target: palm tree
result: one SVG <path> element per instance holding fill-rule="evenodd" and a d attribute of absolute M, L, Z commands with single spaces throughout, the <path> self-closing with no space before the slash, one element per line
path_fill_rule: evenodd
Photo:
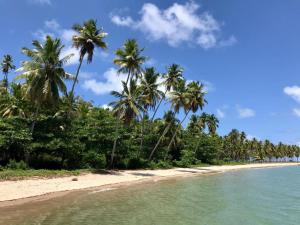
<path fill-rule="evenodd" d="M 52 106 L 56 106 L 59 100 L 60 93 L 67 94 L 67 90 L 65 85 L 64 80 L 69 80 L 74 78 L 71 74 L 65 72 L 63 65 L 73 56 L 71 55 L 65 56 L 64 58 L 60 58 L 60 55 L 63 48 L 64 47 L 59 39 L 53 39 L 49 36 L 47 36 L 45 41 L 43 44 L 36 40 L 32 42 L 34 49 L 24 48 L 22 49 L 22 53 L 32 59 L 22 62 L 22 67 L 17 70 L 20 74 L 15 79 L 25 79 L 25 85 L 24 83 L 25 93 L 26 97 L 34 104 L 36 108 L 31 130 L 33 132 L 34 127 L 38 112 L 41 105 L 45 104 Z"/>
<path fill-rule="evenodd" d="M 118 71 L 120 73 L 127 73 L 126 85 L 128 84 L 129 80 L 135 78 L 136 81 L 138 77 L 141 74 L 142 70 L 141 65 L 145 62 L 147 58 L 146 57 L 142 55 L 144 49 L 140 49 L 136 40 L 134 39 L 127 39 L 122 48 L 117 49 L 115 53 L 116 54 L 116 58 L 113 62 L 120 67 Z"/>
<path fill-rule="evenodd" d="M 171 140 L 168 146 L 168 151 L 169 151 L 177 133 L 183 122 L 184 122 L 188 115 L 191 110 L 194 113 L 198 111 L 199 109 L 202 110 L 202 109 L 206 103 L 206 101 L 204 98 L 205 93 L 204 90 L 204 86 L 198 82 L 193 81 L 186 86 L 185 82 L 181 82 L 176 89 L 172 92 L 171 93 L 171 98 L 172 106 L 175 112 L 177 112 L 182 108 L 183 108 L 185 112 L 185 116 L 184 117 L 175 131 Z"/>
<path fill-rule="evenodd" d="M 144 109 L 141 105 L 140 103 L 141 99 L 141 90 L 140 88 L 134 80 L 130 80 L 129 87 L 127 86 L 125 82 L 122 82 L 123 86 L 123 90 L 122 92 L 112 91 L 111 93 L 114 97 L 118 98 L 118 100 L 110 103 L 110 106 L 112 106 L 113 110 L 112 110 L 114 115 L 125 124 L 128 125 L 134 119 L 138 117 L 139 117 L 140 113 L 144 111 Z M 113 148 L 111 155 L 111 169 L 113 165 L 114 155 L 115 153 L 118 136 L 117 136 L 114 141 Z M 117 132 L 115 133 L 118 133 L 118 124 L 117 127 Z"/>
<path fill-rule="evenodd" d="M 8 74 L 10 71 L 15 69 L 15 65 L 13 64 L 13 60 L 11 56 L 12 55 L 4 55 L 3 59 L 0 65 L 1 65 L 2 71 L 4 75 L 3 83 L 4 83 L 5 90 L 8 91 Z"/>
<path fill-rule="evenodd" d="M 102 40 L 108 35 L 104 32 L 102 28 L 97 28 L 97 22 L 91 19 L 84 22 L 83 25 L 77 24 L 73 25 L 73 30 L 77 32 L 77 34 L 73 36 L 73 46 L 80 51 L 79 56 L 79 66 L 78 66 L 74 81 L 70 92 L 70 96 L 73 101 L 73 98 L 75 85 L 78 81 L 78 77 L 83 60 L 86 55 L 87 55 L 87 63 L 91 63 L 93 59 L 93 55 L 94 53 L 95 47 L 98 47 L 102 49 L 106 49 L 107 47 L 106 43 Z"/>
<path fill-rule="evenodd" d="M 153 121 L 158 110 L 162 102 L 165 98 L 166 94 L 179 85 L 179 84 L 183 79 L 183 70 L 180 66 L 176 64 L 173 64 L 167 68 L 167 73 L 163 76 L 164 80 L 162 84 L 165 88 L 165 91 L 156 108 L 152 117 L 151 121 Z"/>
<path fill-rule="evenodd" d="M 213 114 L 210 115 L 209 114 L 206 120 L 207 125 L 208 129 L 210 135 L 214 135 L 216 134 L 216 130 L 218 127 L 219 121 L 217 117 Z"/>
<path fill-rule="evenodd" d="M 165 113 L 163 118 L 164 120 L 164 127 L 163 132 L 155 146 L 151 152 L 148 159 L 150 161 L 152 158 L 155 152 L 165 136 L 171 129 L 173 127 L 177 127 L 179 121 L 180 120 L 176 119 L 175 114 L 173 111 L 170 110 Z"/>
<path fill-rule="evenodd" d="M 4 102 L 1 102 L 1 113 L 2 117 L 6 118 L 10 118 L 15 117 L 25 118 L 26 116 L 24 108 L 25 107 L 25 103 L 23 99 L 23 93 L 21 84 L 15 84 L 13 83 L 11 87 L 12 91 L 12 94 L 10 95 L 8 100 Z"/>
<path fill-rule="evenodd" d="M 142 96 L 141 97 L 141 103 L 139 104 L 143 105 L 144 111 L 143 116 L 141 120 L 141 137 L 140 150 L 142 149 L 143 145 L 143 135 L 144 129 L 145 115 L 149 109 L 153 109 L 156 105 L 159 100 L 163 97 L 163 92 L 158 89 L 159 85 L 157 82 L 158 78 L 161 74 L 157 73 L 153 67 L 149 68 L 146 68 L 144 72 L 142 74 L 140 87 Z"/>

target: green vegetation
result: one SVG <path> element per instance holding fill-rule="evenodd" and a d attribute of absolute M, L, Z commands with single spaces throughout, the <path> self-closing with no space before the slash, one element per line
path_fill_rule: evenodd
<path fill-rule="evenodd" d="M 123 84 L 123 90 L 110 93 L 115 99 L 110 104 L 111 110 L 98 107 L 76 95 L 75 89 L 82 64 L 87 57 L 87 63 L 91 63 L 95 48 L 103 49 L 107 46 L 103 39 L 108 35 L 98 27 L 94 20 L 89 20 L 81 25 L 74 25 L 75 34 L 73 38 L 74 45 L 80 53 L 79 65 L 75 76 L 65 71 L 64 65 L 73 55 L 62 57 L 61 52 L 64 47 L 60 40 L 49 36 L 42 42 L 36 40 L 32 42 L 33 48 L 23 48 L 22 52 L 27 58 L 16 71 L 15 79 L 10 84 L 8 77 L 15 68 L 12 57 L 6 54 L 1 65 L 3 77 L 0 89 L 0 165 L 3 170 L 0 174 L 0 179 L 29 176 L 48 176 L 77 173 L 77 169 L 91 168 L 95 169 L 112 168 L 120 169 L 155 168 L 169 168 L 175 166 L 187 167 L 195 165 L 244 163 L 251 161 L 288 161 L 294 157 L 300 158 L 300 147 L 293 145 L 273 144 L 269 141 L 248 140 L 245 133 L 234 129 L 228 135 L 220 136 L 217 132 L 219 121 L 215 116 L 202 112 L 207 102 L 203 85 L 197 81 L 187 82 L 184 77 L 184 70 L 178 64 L 171 64 L 165 71 L 159 72 L 154 67 L 145 68 L 146 57 L 143 50 L 134 39 L 127 40 L 122 48 L 116 50 L 116 56 L 113 62 L 119 68 L 119 72 L 127 74 L 127 80 Z M 160 119 L 157 115 L 166 103 L 170 108 Z M 72 89 L 68 92 L 66 82 L 70 82 Z M 185 129 L 184 124 L 191 114 L 190 119 Z M 31 169 L 49 169 L 37 171 Z M 62 169 L 76 171 L 69 172 Z"/>
<path fill-rule="evenodd" d="M 37 177 L 48 178 L 60 177 L 67 176 L 76 176 L 83 173 L 87 172 L 89 171 L 83 170 L 74 170 L 70 171 L 66 170 L 47 170 L 43 169 L 37 170 L 30 169 L 26 170 L 19 170 L 5 169 L 7 170 L 0 171 L 0 180 L 19 180 L 24 179 Z"/>

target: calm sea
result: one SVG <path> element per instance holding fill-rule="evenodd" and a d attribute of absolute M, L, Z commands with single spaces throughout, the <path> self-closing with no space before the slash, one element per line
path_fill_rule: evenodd
<path fill-rule="evenodd" d="M 11 225 L 180 225 L 300 225 L 300 166 L 266 169 L 255 169 L 243 170 L 215 175 L 173 179 L 166 181 L 161 181 L 149 184 L 140 184 L 108 191 L 87 191 L 75 192 L 62 197 L 11 207 L 0 208 L 0 224 Z"/>

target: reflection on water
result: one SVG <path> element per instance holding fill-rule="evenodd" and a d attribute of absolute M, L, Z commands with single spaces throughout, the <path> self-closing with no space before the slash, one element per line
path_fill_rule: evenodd
<path fill-rule="evenodd" d="M 244 170 L 216 175 L 174 179 L 167 181 L 162 181 L 150 184 L 143 184 L 104 191 L 89 191 L 75 192 L 65 196 L 39 202 L 29 203 L 23 205 L 3 208 L 0 212 L 0 225 L 15 225 L 97 225 L 152 225 L 156 224 L 163 225 L 238 225 L 298 225 L 300 220 L 300 167 L 285 167 L 287 168 Z"/>

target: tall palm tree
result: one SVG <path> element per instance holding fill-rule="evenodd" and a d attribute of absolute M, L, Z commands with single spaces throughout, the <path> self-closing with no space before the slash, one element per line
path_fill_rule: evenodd
<path fill-rule="evenodd" d="M 205 93 L 204 90 L 204 86 L 198 82 L 193 81 L 186 86 L 185 82 L 181 82 L 181 84 L 172 92 L 171 93 L 171 98 L 172 106 L 175 112 L 177 112 L 182 108 L 183 108 L 185 112 L 185 116 L 184 117 L 175 131 L 171 140 L 168 146 L 168 151 L 169 151 L 178 131 L 190 112 L 191 111 L 194 113 L 198 111 L 200 109 L 201 111 L 206 103 L 206 101 L 204 98 Z"/>
<path fill-rule="evenodd" d="M 103 49 L 107 49 L 107 46 L 103 39 L 108 35 L 104 32 L 102 28 L 97 28 L 97 23 L 95 20 L 91 19 L 84 22 L 83 25 L 77 24 L 73 25 L 73 30 L 77 32 L 77 34 L 73 36 L 72 41 L 73 39 L 73 46 L 80 51 L 79 56 L 79 63 L 73 84 L 70 92 L 70 96 L 73 101 L 73 98 L 75 85 L 78 81 L 78 77 L 83 60 L 86 55 L 87 55 L 87 63 L 92 63 L 95 47 L 97 47 Z"/>
<path fill-rule="evenodd" d="M 123 91 L 122 92 L 112 91 L 111 93 L 114 97 L 118 98 L 118 100 L 110 103 L 110 106 L 112 106 L 113 110 L 112 110 L 114 115 L 125 124 L 128 125 L 134 119 L 140 116 L 141 112 L 145 111 L 144 110 L 140 103 L 141 99 L 141 90 L 140 88 L 134 80 L 130 80 L 129 87 L 127 86 L 125 82 L 122 82 L 123 87 Z M 114 141 L 113 148 L 111 155 L 111 159 L 110 166 L 112 168 L 114 160 L 114 158 L 118 136 L 117 136 Z M 118 123 L 117 126 L 116 133 L 118 133 Z"/>
<path fill-rule="evenodd" d="M 206 119 L 208 130 L 210 135 L 214 135 L 216 134 L 216 130 L 218 127 L 219 121 L 217 117 L 213 114 L 209 115 L 208 114 L 207 121 Z"/>
<path fill-rule="evenodd" d="M 4 83 L 5 90 L 8 91 L 8 74 L 10 71 L 15 69 L 16 68 L 14 64 L 13 65 L 13 60 L 11 55 L 4 55 L 2 62 L 0 63 L 2 70 L 2 71 L 4 75 L 3 83 Z"/>
<path fill-rule="evenodd" d="M 127 73 L 126 85 L 128 84 L 129 80 L 135 78 L 136 81 L 138 77 L 141 74 L 142 70 L 142 64 L 146 61 L 146 57 L 142 55 L 144 49 L 140 49 L 136 40 L 134 39 L 127 39 L 122 48 L 117 49 L 115 53 L 116 57 L 113 62 L 120 67 L 118 71 L 120 73 Z"/>
<path fill-rule="evenodd" d="M 38 111 L 41 105 L 45 104 L 52 106 L 56 106 L 59 100 L 60 93 L 67 94 L 67 90 L 65 85 L 64 80 L 69 80 L 74 78 L 71 74 L 65 72 L 63 65 L 73 56 L 71 55 L 65 56 L 64 58 L 60 58 L 60 55 L 63 48 L 64 47 L 59 39 L 53 39 L 48 35 L 44 43 L 41 43 L 35 39 L 32 43 L 34 47 L 33 49 L 25 48 L 22 49 L 22 53 L 29 57 L 30 60 L 22 62 L 22 67 L 17 70 L 20 74 L 15 79 L 25 79 L 25 85 L 24 83 L 25 93 L 26 97 L 35 105 L 36 109 L 31 130 L 33 132 L 34 127 Z"/>
<path fill-rule="evenodd" d="M 175 114 L 173 111 L 170 110 L 165 113 L 163 118 L 164 123 L 164 127 L 163 132 L 155 146 L 151 152 L 148 158 L 149 162 L 151 160 L 153 156 L 166 134 L 170 131 L 172 127 L 177 127 L 179 121 L 180 120 L 176 119 Z"/>
<path fill-rule="evenodd" d="M 141 120 L 141 135 L 140 150 L 142 150 L 143 144 L 143 135 L 144 129 L 145 115 L 149 109 L 154 109 L 157 103 L 163 96 L 163 92 L 158 89 L 159 85 L 157 81 L 160 75 L 153 67 L 149 68 L 146 68 L 144 72 L 142 74 L 140 87 L 142 96 L 141 97 L 141 102 L 140 104 L 144 107 L 144 111 L 143 116 Z"/>
<path fill-rule="evenodd" d="M 167 72 L 163 77 L 164 80 L 162 84 L 165 88 L 165 91 L 156 108 L 151 119 L 151 121 L 153 121 L 158 110 L 162 102 L 165 98 L 166 94 L 179 85 L 179 84 L 183 79 L 183 70 L 180 66 L 176 64 L 173 64 L 167 68 Z"/>

